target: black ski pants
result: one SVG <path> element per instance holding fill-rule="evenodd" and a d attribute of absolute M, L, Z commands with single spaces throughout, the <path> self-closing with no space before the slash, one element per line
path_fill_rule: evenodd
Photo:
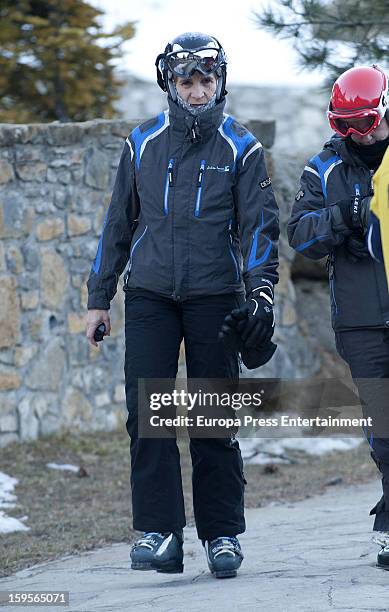
<path fill-rule="evenodd" d="M 125 378 L 128 418 L 126 427 L 131 440 L 131 484 L 134 529 L 141 531 L 172 532 L 182 529 L 186 525 L 179 453 L 175 438 L 138 438 L 138 411 L 150 407 L 138 405 L 138 378 L 176 378 L 180 345 L 184 338 L 187 373 L 188 378 L 221 378 L 239 380 L 238 355 L 226 351 L 218 336 L 224 317 L 243 300 L 236 294 L 198 297 L 178 302 L 151 292 L 126 289 L 125 295 Z M 227 438 L 190 438 L 194 513 L 198 536 L 202 540 L 210 540 L 222 535 L 234 536 L 245 531 L 243 464 L 238 442 L 233 435 Z"/>
<path fill-rule="evenodd" d="M 336 334 L 336 344 L 339 354 L 349 365 L 352 376 L 357 386 L 365 418 L 371 415 L 375 423 L 377 418 L 382 420 L 385 437 L 380 437 L 368 430 L 365 432 L 371 448 L 371 455 L 382 475 L 383 496 L 369 514 L 375 514 L 374 531 L 389 531 L 389 438 L 388 433 L 389 409 L 389 329 L 356 329 L 338 332 Z"/>

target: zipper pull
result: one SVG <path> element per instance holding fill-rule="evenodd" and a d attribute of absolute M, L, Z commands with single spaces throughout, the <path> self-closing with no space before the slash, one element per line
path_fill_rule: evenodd
<path fill-rule="evenodd" d="M 167 170 L 169 183 L 169 184 L 171 188 L 173 184 L 173 160 L 171 159 L 168 166 Z"/>
<path fill-rule="evenodd" d="M 198 190 L 202 185 L 203 177 L 205 169 L 205 160 L 202 160 L 201 163 L 199 171 L 198 180 Z"/>

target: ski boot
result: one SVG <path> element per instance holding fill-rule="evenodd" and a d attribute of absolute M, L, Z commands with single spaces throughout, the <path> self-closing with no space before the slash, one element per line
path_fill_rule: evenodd
<path fill-rule="evenodd" d="M 235 577 L 244 557 L 238 540 L 236 537 L 230 537 L 222 536 L 210 541 L 206 540 L 203 544 L 205 548 L 208 565 L 211 572 L 216 578 L 224 578 Z"/>
<path fill-rule="evenodd" d="M 183 573 L 183 533 L 180 531 L 173 533 L 145 532 L 143 536 L 133 544 L 130 554 L 131 564 L 131 568 L 137 570 L 155 570 L 161 573 Z"/>
<path fill-rule="evenodd" d="M 389 532 L 375 532 L 372 538 L 373 542 L 381 546 L 381 550 L 379 552 L 377 556 L 377 566 L 386 570 L 389 570 Z"/>

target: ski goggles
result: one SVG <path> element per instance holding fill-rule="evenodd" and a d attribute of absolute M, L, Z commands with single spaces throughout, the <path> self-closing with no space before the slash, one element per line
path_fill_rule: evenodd
<path fill-rule="evenodd" d="M 353 112 L 352 116 L 339 115 L 339 113 L 333 113 L 332 111 L 328 110 L 327 114 L 331 128 L 339 134 L 345 137 L 354 133 L 361 136 L 365 136 L 377 128 L 383 118 L 384 114 L 381 115 L 377 109 L 365 109 L 358 112 Z"/>
<path fill-rule="evenodd" d="M 195 52 L 191 50 L 185 51 L 187 50 L 174 51 L 166 54 L 165 61 L 169 70 L 175 75 L 182 78 L 192 76 L 196 70 L 204 75 L 208 75 L 216 71 L 222 64 L 224 59 L 220 50 L 221 49 L 205 47 L 202 49 L 197 49 Z"/>

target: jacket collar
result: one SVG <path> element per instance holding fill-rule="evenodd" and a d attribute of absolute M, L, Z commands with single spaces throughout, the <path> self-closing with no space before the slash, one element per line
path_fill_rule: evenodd
<path fill-rule="evenodd" d="M 207 141 L 218 129 L 223 121 L 223 113 L 225 105 L 225 97 L 212 108 L 197 116 L 192 115 L 169 98 L 168 100 L 170 123 L 174 131 L 178 132 L 183 139 L 193 142 Z"/>
<path fill-rule="evenodd" d="M 337 153 L 345 163 L 351 166 L 366 166 L 359 157 L 356 152 L 347 146 L 346 139 L 336 134 L 324 145 L 324 149 L 330 149 Z"/>

